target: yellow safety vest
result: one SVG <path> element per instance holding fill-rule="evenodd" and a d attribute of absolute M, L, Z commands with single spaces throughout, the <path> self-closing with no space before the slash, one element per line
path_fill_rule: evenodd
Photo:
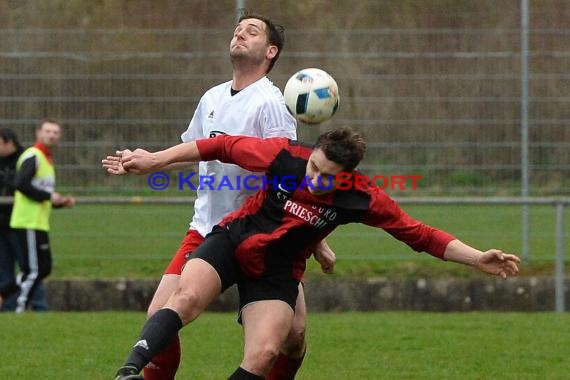
<path fill-rule="evenodd" d="M 29 198 L 19 191 L 15 191 L 14 204 L 10 224 L 10 228 L 19 228 L 45 231 L 49 231 L 49 222 L 52 206 L 51 200 L 39 202 Z M 21 168 L 22 163 L 33 155 L 36 160 L 36 172 L 32 180 L 32 186 L 51 193 L 55 190 L 55 168 L 42 151 L 35 147 L 30 147 L 24 151 L 17 161 L 17 171 Z"/>

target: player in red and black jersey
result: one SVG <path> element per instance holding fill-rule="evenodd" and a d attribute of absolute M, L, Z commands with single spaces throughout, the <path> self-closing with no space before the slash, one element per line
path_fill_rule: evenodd
<path fill-rule="evenodd" d="M 169 300 L 165 307 L 148 320 L 122 371 L 132 374 L 117 379 L 133 379 L 133 369 L 137 372 L 185 325 L 194 320 L 212 300 L 231 285 L 237 284 L 240 297 L 240 316 L 244 331 L 244 359 L 230 379 L 263 379 L 272 366 L 291 324 L 299 283 L 305 269 L 305 261 L 316 244 L 341 224 L 362 223 L 383 229 L 415 250 L 426 252 L 439 258 L 473 266 L 484 272 L 505 277 L 518 274 L 518 257 L 493 249 L 483 252 L 465 244 L 448 233 L 422 223 L 410 217 L 386 193 L 370 184 L 355 184 L 337 189 L 342 174 L 350 172 L 353 177 L 366 149 L 364 141 L 351 130 L 343 128 L 327 132 L 319 137 L 314 147 L 303 145 L 284 138 L 265 139 L 223 136 L 179 145 L 158 153 L 150 153 L 139 149 L 106 159 L 129 171 L 140 174 L 148 173 L 175 162 L 218 160 L 239 165 L 253 172 L 266 172 L 264 186 L 239 209 L 226 217 L 206 238 L 204 243 L 192 254 L 183 271 L 179 287 Z M 109 163 L 106 167 L 109 171 L 116 170 Z"/>

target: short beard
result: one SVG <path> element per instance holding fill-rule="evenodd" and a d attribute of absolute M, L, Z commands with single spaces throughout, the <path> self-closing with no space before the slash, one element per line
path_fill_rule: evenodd
<path fill-rule="evenodd" d="M 239 54 L 241 53 L 234 54 L 230 53 L 230 60 L 234 68 L 235 67 L 243 68 L 248 67 L 254 67 L 259 66 L 263 63 L 264 57 L 253 57 L 249 55 L 245 54 Z"/>

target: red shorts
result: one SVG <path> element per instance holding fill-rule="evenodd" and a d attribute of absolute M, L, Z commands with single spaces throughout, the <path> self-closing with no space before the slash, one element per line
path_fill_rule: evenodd
<path fill-rule="evenodd" d="M 204 237 L 200 235 L 198 231 L 194 229 L 189 229 L 185 235 L 176 253 L 169 264 L 164 273 L 165 274 L 172 274 L 181 275 L 182 270 L 187 261 L 186 255 L 192 252 L 204 241 Z"/>

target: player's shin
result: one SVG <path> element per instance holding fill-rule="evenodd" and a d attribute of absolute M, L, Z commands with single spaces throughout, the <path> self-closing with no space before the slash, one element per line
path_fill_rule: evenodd
<path fill-rule="evenodd" d="M 306 345 L 305 350 L 300 358 L 294 358 L 289 356 L 281 352 L 275 361 L 270 372 L 266 378 L 266 380 L 291 380 L 295 379 L 295 377 L 301 365 L 305 355 L 306 351 Z"/>
<path fill-rule="evenodd" d="M 132 350 L 125 364 L 129 366 L 134 366 L 140 371 L 151 359 L 166 348 L 177 334 L 182 326 L 182 321 L 176 312 L 170 309 L 161 309 L 148 319 L 142 330 L 139 338 Z"/>
<path fill-rule="evenodd" d="M 144 369 L 144 380 L 174 380 L 180 363 L 181 352 L 180 347 L 180 340 L 177 334 L 172 340 L 167 348 L 152 358 L 152 361 L 147 364 Z"/>

